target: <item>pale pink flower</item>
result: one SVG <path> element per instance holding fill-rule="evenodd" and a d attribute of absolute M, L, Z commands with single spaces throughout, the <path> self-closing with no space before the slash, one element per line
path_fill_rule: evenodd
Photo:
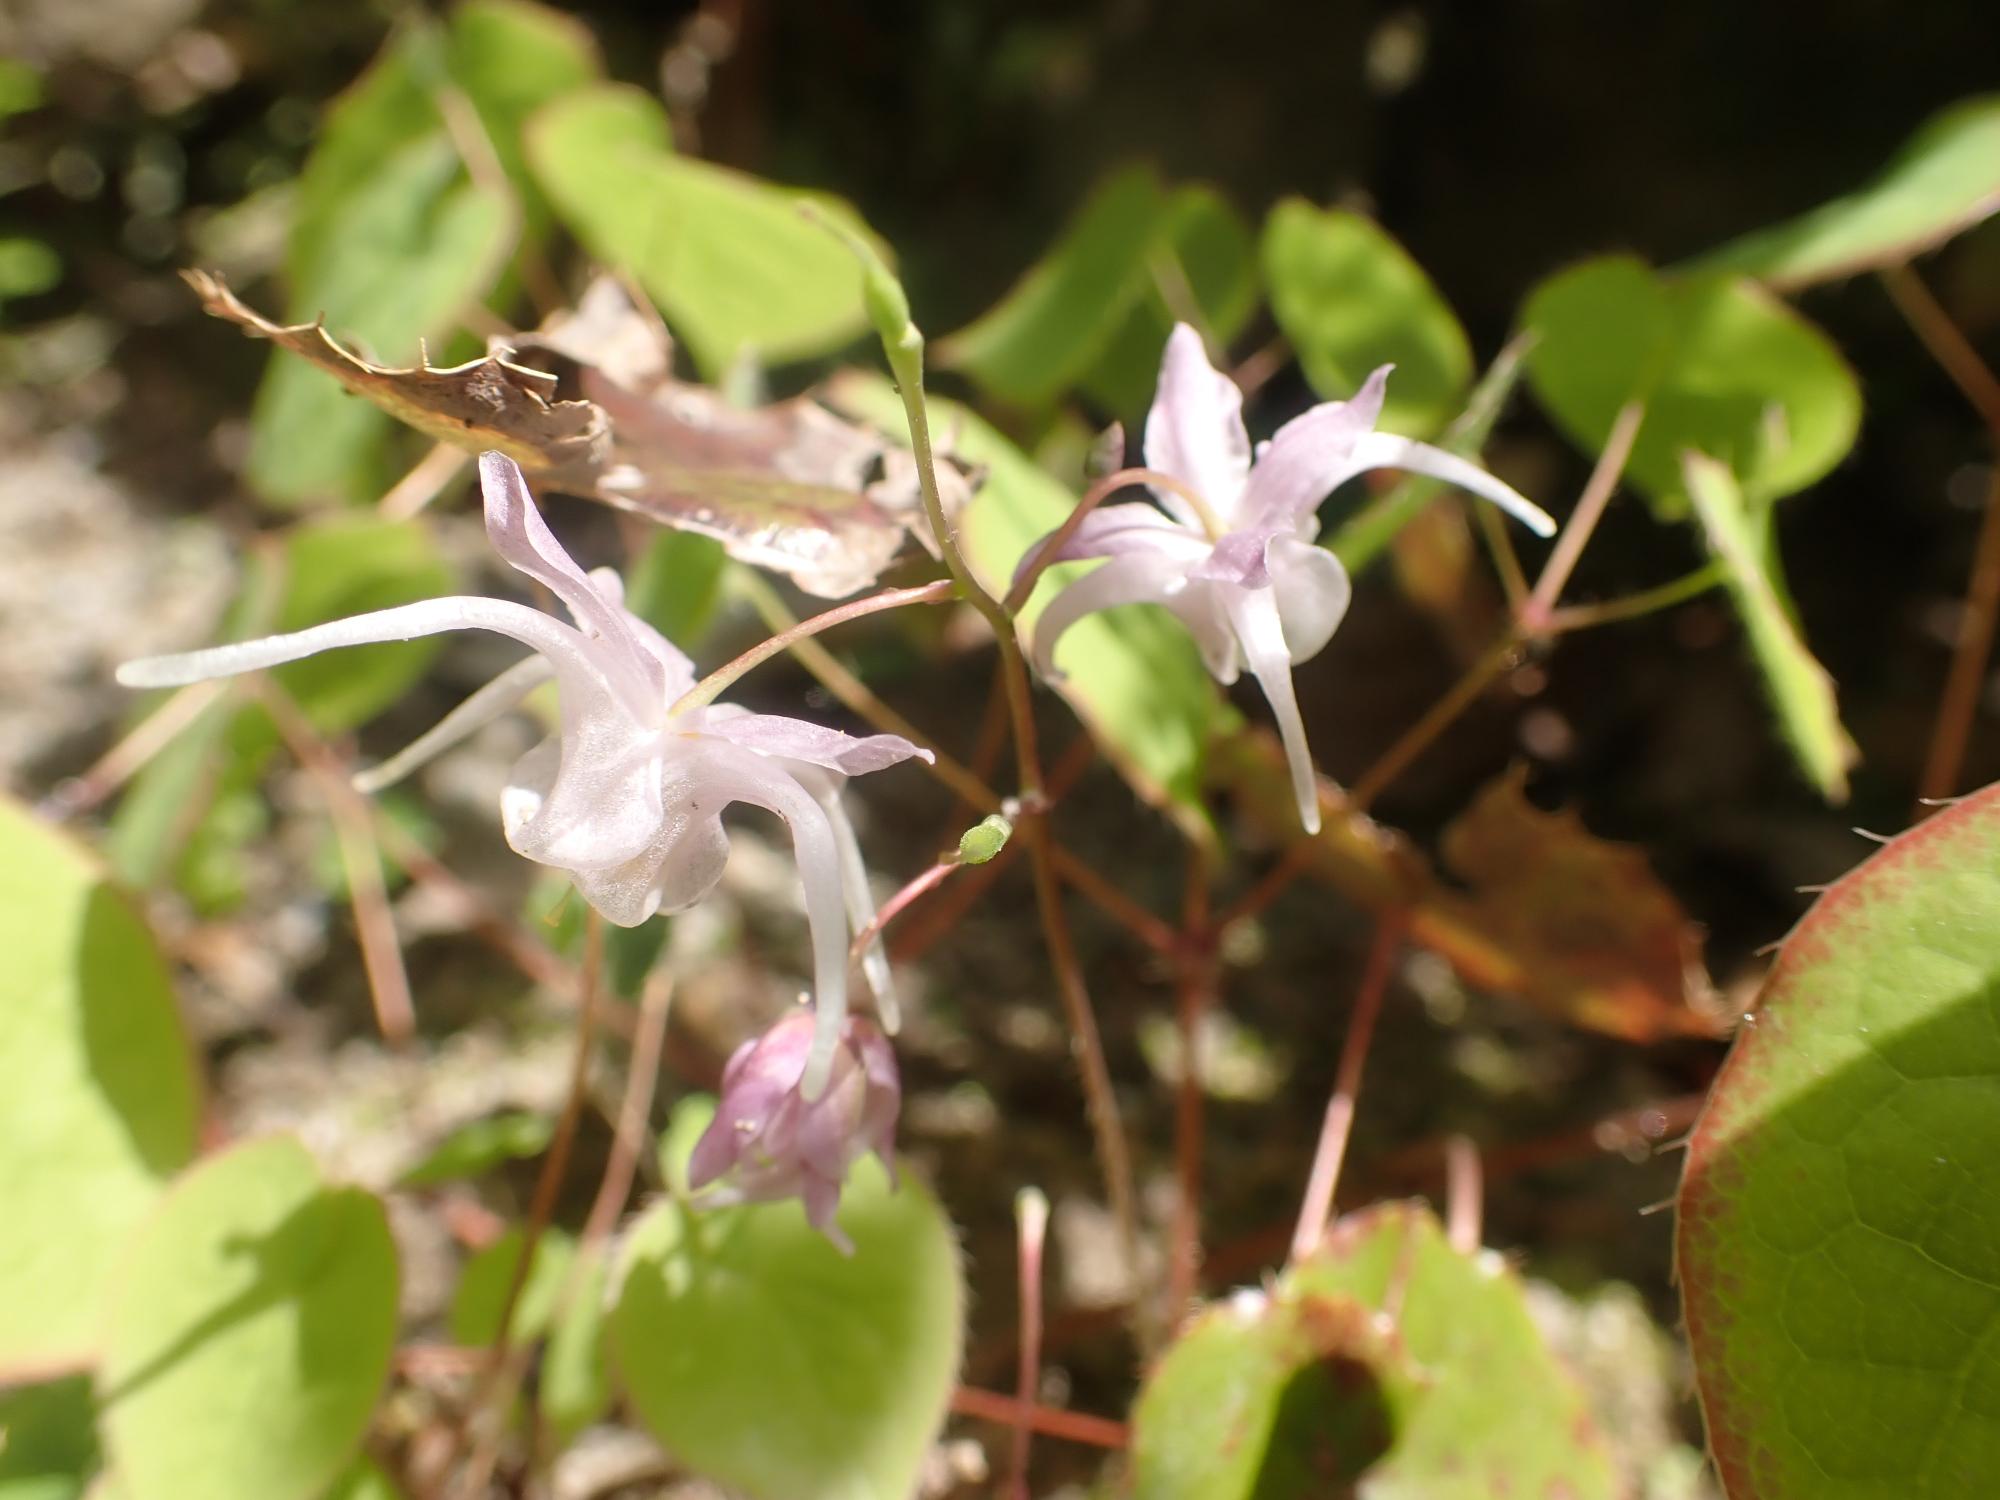
<path fill-rule="evenodd" d="M 797 1013 L 783 1018 L 761 1037 L 744 1042 L 726 1064 L 716 1114 L 690 1155 L 687 1185 L 698 1192 L 698 1206 L 800 1198 L 809 1222 L 846 1254 L 854 1248 L 834 1218 L 841 1190 L 851 1165 L 863 1155 L 874 1151 L 894 1181 L 893 1140 L 901 1096 L 895 1053 L 878 1028 L 865 1018 L 850 1016 L 844 1021 L 824 1091 L 811 1098 L 800 1088 L 815 1039 L 812 1019 Z"/>
<path fill-rule="evenodd" d="M 560 726 L 515 763 L 501 798 L 501 821 L 509 844 L 528 859 L 566 871 L 587 901 L 613 923 L 628 927 L 701 901 L 721 878 L 729 847 L 720 814 L 733 801 L 769 809 L 790 826 L 812 940 L 819 1030 L 803 1074 L 809 1095 L 823 1087 L 846 1012 L 848 932 L 870 912 L 858 851 L 836 796 L 842 779 L 929 754 L 896 735 L 856 737 L 805 721 L 718 704 L 672 710 L 696 681 L 689 658 L 624 606 L 619 578 L 607 568 L 585 575 L 546 527 L 514 462 L 490 451 L 479 460 L 488 536 L 502 559 L 560 599 L 573 624 L 516 602 L 482 597 L 445 597 L 364 614 L 290 634 L 123 664 L 117 679 L 130 687 L 174 686 L 266 668 L 340 647 L 477 628 L 509 636 L 537 653 L 481 689 L 415 744 L 359 781 L 366 790 L 387 784 L 516 704 L 541 681 L 556 680 Z"/>
<path fill-rule="evenodd" d="M 1319 829 L 1318 793 L 1290 669 L 1324 649 L 1348 608 L 1352 590 L 1346 570 L 1331 552 L 1315 544 L 1318 505 L 1333 490 L 1364 471 L 1392 467 L 1437 478 L 1497 504 L 1541 535 L 1553 534 L 1554 523 L 1541 509 L 1474 464 L 1426 444 L 1375 431 L 1390 366 L 1378 368 L 1351 400 L 1322 403 L 1284 425 L 1252 458 L 1237 386 L 1210 364 L 1198 333 L 1178 324 L 1170 336 L 1144 436 L 1146 464 L 1186 487 L 1155 489 L 1160 508 L 1142 501 L 1098 507 L 1050 561 L 1108 559 L 1053 597 L 1037 621 L 1033 652 L 1040 671 L 1053 676 L 1056 642 L 1075 621 L 1098 610 L 1145 601 L 1170 609 L 1190 631 L 1212 676 L 1232 684 L 1246 663 L 1269 701 L 1284 743 L 1301 820 L 1309 833 Z"/>

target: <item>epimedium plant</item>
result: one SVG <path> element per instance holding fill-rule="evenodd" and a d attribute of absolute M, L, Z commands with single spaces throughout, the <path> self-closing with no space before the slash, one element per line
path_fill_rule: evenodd
<path fill-rule="evenodd" d="M 1833 343 L 1784 298 L 1830 278 L 1880 270 L 1928 343 L 1940 328 L 1907 262 L 2000 206 L 2000 100 L 1968 101 L 1923 128 L 1877 182 L 1807 217 L 1665 271 L 1620 256 L 1564 268 L 1526 295 L 1519 339 L 1484 371 L 1439 289 L 1382 228 L 1355 213 L 1289 199 L 1254 231 L 1214 188 L 1116 173 L 1001 303 L 938 347 L 988 408 L 927 397 L 926 344 L 880 242 L 854 209 L 681 154 L 657 100 L 610 82 L 575 23 L 520 0 L 469 0 L 441 24 L 409 23 L 330 114 L 301 184 L 285 272 L 296 323 L 265 322 L 212 277 L 191 277 L 209 309 L 277 345 L 253 411 L 248 482 L 293 518 L 261 550 L 218 646 L 126 664 L 126 686 L 170 689 L 108 771 L 50 799 L 73 817 L 127 786 L 99 852 L 17 808 L 0 808 L 0 930 L 12 959 L 0 1021 L 0 1176 L 11 1222 L 0 1252 L 0 1495 L 487 1495 L 620 1404 L 684 1467 L 761 1498 L 909 1495 L 954 1399 L 1009 1425 L 1015 1494 L 1034 1427 L 1110 1446 L 1109 1491 L 1158 1496 L 1625 1494 L 1634 1485 L 1461 1194 L 1441 1222 L 1411 1204 L 1333 1213 L 1372 1028 L 1399 952 L 1420 945 L 1476 984 L 1627 1042 L 1723 1032 L 1692 928 L 1642 860 L 1496 786 L 1445 834 L 1443 871 L 1368 814 L 1377 796 L 1528 648 L 1724 589 L 1802 776 L 1837 801 L 1857 751 L 1788 601 L 1775 508 L 1837 464 L 1857 438 L 1861 389 Z M 1731 1496 L 1962 1494 L 1996 1471 L 1990 1203 L 1980 1168 L 1996 1085 L 1991 792 L 1939 812 L 1831 890 L 1787 940 L 1690 1144 L 1677 1240 L 1709 1446 Z M 416 1005 L 384 897 L 404 877 L 476 901 L 428 849 L 421 799 L 388 790 L 427 760 L 523 705 L 544 727 L 490 809 L 509 846 L 577 893 L 564 951 L 483 909 L 498 947 L 575 1009 L 573 1084 L 558 1113 L 480 1122 L 389 1182 L 336 1182 L 298 1137 L 199 1140 L 200 1091 L 170 969 L 130 892 L 173 888 L 208 911 L 242 899 L 234 869 L 263 830 L 265 772 L 287 753 L 324 797 L 383 1033 L 407 1041 Z M 898 1007 L 883 931 L 926 893 L 1025 860 L 1146 1362 L 1126 1424 L 1067 1421 L 1036 1403 L 1041 1217 L 1023 1209 L 1021 1384 L 1011 1399 L 959 1386 L 967 1281 L 949 1211 L 896 1151 Z M 1326 882 L 1378 923 L 1288 1253 L 1259 1289 L 1201 1295 L 1201 1067 L 1182 1065 L 1176 1202 L 1154 1274 L 1127 1135 L 1065 910 L 1081 894 L 1178 976 L 1182 1058 L 1196 1059 L 1226 937 L 1297 877 Z M 1403 539 L 1479 496 L 1546 536 L 1555 523 L 1478 461 L 1484 439 L 1520 381 L 1597 466 L 1531 583 L 1507 528 L 1481 520 L 1507 607 L 1458 688 L 1345 789 L 1314 767 L 1290 669 L 1326 645 L 1350 606 L 1350 575 L 1388 557 L 1420 598 Z M 723 875 L 728 804 L 766 809 L 787 824 L 809 937 L 810 1004 L 741 1042 L 710 1099 L 679 1099 L 658 1151 L 659 1198 L 636 1200 L 673 980 L 658 917 L 700 904 Z M 983 619 L 1014 759 L 1005 793 L 880 701 L 818 638 L 871 614 L 953 603 Z M 1068 849 L 1036 730 L 1036 682 L 1063 695 L 1101 753 L 1189 844 L 1188 914 L 1163 919 Z M 442 1352 L 400 1325 L 391 1205 L 519 1158 L 540 1159 L 529 1209 L 467 1264 Z M 844 785 L 889 768 L 937 777 L 984 821 L 878 909 Z M 402 753 L 357 774 L 337 744 L 404 696 L 450 630 L 496 633 L 530 650 Z M 1662 527 L 1693 526 L 1712 560 L 1626 599 L 1566 604 L 1564 592 L 1605 507 L 1628 478 Z M 490 549 L 563 612 L 462 592 L 422 506 L 475 453 Z M 556 1222 L 590 1068 L 617 996 L 630 1043 L 609 1163 L 582 1223 Z M 1262 300 L 1320 404 L 1273 429 L 1220 362 Z M 565 237 L 652 301 L 602 281 L 535 330 L 470 344 L 467 311 L 508 318 Z M 1141 468 L 1114 449 L 1075 485 L 1008 435 L 1062 432 L 1073 406 L 1144 424 Z M 734 707 L 721 694 L 788 653 L 874 733 Z M 538 510 L 535 492 L 584 495 L 636 519 L 628 566 L 585 571 Z M 443 1452 L 409 1443 L 386 1393 L 438 1355 L 461 1385 Z M 756 368 L 825 360 L 872 330 L 889 371 L 838 370 L 810 397 L 760 404 Z M 699 680 L 691 658 L 724 594 L 760 614 L 771 635 Z M 1253 862 L 1226 806 L 1285 852 L 1241 901 L 1209 911 L 1221 873 Z M 868 592 L 913 536 L 934 560 L 934 581 Z M 761 568 L 824 600 L 862 594 L 801 621 Z M 1248 665 L 1279 733 L 1221 692 Z M 392 488 L 400 421 L 437 442 Z M 1365 495 L 1352 480 L 1385 468 L 1408 477 Z M 1578 925 L 1616 938 L 1575 953 Z M 674 375 L 675 336 L 702 379 Z"/>

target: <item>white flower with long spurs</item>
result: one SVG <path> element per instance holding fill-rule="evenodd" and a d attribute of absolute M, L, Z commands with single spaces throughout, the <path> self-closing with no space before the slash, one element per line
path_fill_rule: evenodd
<path fill-rule="evenodd" d="M 1057 641 L 1074 622 L 1095 611 L 1141 602 L 1165 605 L 1192 633 L 1209 671 L 1226 686 L 1248 665 L 1270 704 L 1283 740 L 1302 824 L 1310 834 L 1320 830 L 1317 788 L 1290 669 L 1323 650 L 1349 607 L 1352 585 L 1339 559 L 1316 544 L 1318 504 L 1333 490 L 1363 472 L 1387 467 L 1428 475 L 1493 502 L 1545 537 L 1556 529 L 1547 513 L 1477 466 L 1430 445 L 1375 431 L 1390 365 L 1376 369 L 1351 400 L 1321 403 L 1286 424 L 1253 455 L 1241 415 L 1242 391 L 1210 363 L 1199 334 L 1183 323 L 1170 335 L 1143 439 L 1147 467 L 1174 483 L 1153 486 L 1161 509 L 1142 501 L 1097 507 L 1054 554 L 1043 559 L 1043 544 L 1031 548 L 1022 566 L 1100 558 L 1107 561 L 1051 598 L 1035 625 L 1034 656 L 1039 671 L 1053 677 Z"/>
<path fill-rule="evenodd" d="M 516 602 L 482 597 L 447 597 L 376 611 L 285 635 L 122 664 L 117 680 L 138 688 L 177 686 L 271 667 L 341 647 L 479 628 L 508 636 L 536 652 L 481 689 L 420 740 L 356 782 L 366 791 L 388 784 L 513 706 L 544 680 L 558 684 L 560 727 L 515 763 L 502 795 L 501 814 L 505 837 L 517 853 L 567 872 L 584 898 L 610 922 L 625 927 L 694 905 L 720 881 L 729 848 L 720 813 L 733 801 L 765 808 L 783 818 L 791 830 L 814 957 L 815 1037 L 800 1086 L 808 1099 L 823 1089 L 845 1018 L 849 935 L 873 914 L 857 845 L 837 798 L 842 779 L 929 754 L 896 735 L 857 737 L 807 722 L 716 703 L 676 708 L 697 680 L 688 657 L 623 605 L 622 585 L 610 568 L 584 573 L 547 529 L 514 462 L 492 451 L 479 459 L 487 532 L 501 559 L 558 597 L 574 624 Z M 895 1024 L 883 957 L 872 952 L 863 959 L 888 1025 Z"/>

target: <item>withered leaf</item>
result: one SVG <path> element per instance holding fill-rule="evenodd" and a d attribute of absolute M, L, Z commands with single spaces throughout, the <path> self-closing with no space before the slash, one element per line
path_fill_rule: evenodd
<path fill-rule="evenodd" d="M 250 312 L 216 277 L 189 274 L 207 310 L 311 360 L 352 390 L 430 436 L 470 449 L 497 448 L 515 458 L 539 485 L 598 500 L 657 522 L 714 537 L 741 561 L 784 572 L 809 593 L 838 599 L 868 586 L 889 566 L 912 531 L 928 544 L 914 464 L 905 450 L 871 428 L 845 420 L 807 396 L 750 408 L 733 406 L 711 388 L 675 379 L 667 334 L 608 277 L 592 285 L 573 312 L 560 314 L 541 330 L 496 343 L 485 359 L 449 369 L 390 370 L 366 363 L 317 325 L 279 327 Z M 963 504 L 973 487 L 963 468 L 946 461 L 939 468 L 948 508 Z"/>
<path fill-rule="evenodd" d="M 1273 734 L 1258 728 L 1221 739 L 1210 751 L 1211 776 L 1236 794 L 1242 810 L 1260 826 L 1303 847 L 1306 872 L 1374 912 L 1404 911 L 1411 941 L 1439 953 L 1473 988 L 1517 998 L 1572 1024 L 1637 1043 L 1720 1034 L 1724 1026 L 1701 955 L 1701 933 L 1651 871 L 1641 851 L 1595 838 L 1572 812 L 1543 813 L 1527 801 L 1519 769 L 1494 782 L 1446 832 L 1442 849 L 1447 863 L 1468 889 L 1449 883 L 1406 837 L 1347 806 L 1337 788 L 1321 785 L 1322 832 L 1309 840 L 1300 829 L 1287 790 L 1282 750 Z"/>
<path fill-rule="evenodd" d="M 204 310 L 305 359 L 396 418 L 434 438 L 477 451 L 492 448 L 506 453 L 531 474 L 551 478 L 591 472 L 609 449 L 604 415 L 587 402 L 557 400 L 554 376 L 491 356 L 453 367 L 394 368 L 374 365 L 343 346 L 319 323 L 285 326 L 271 323 L 243 304 L 217 275 L 190 270 L 183 275 L 201 300 Z"/>

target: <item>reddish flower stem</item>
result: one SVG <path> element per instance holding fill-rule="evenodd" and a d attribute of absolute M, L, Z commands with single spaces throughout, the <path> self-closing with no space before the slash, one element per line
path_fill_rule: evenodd
<path fill-rule="evenodd" d="M 1338 1061 L 1334 1086 L 1328 1101 L 1304 1199 L 1290 1245 L 1290 1261 L 1301 1261 L 1318 1246 L 1330 1219 L 1350 1135 L 1365 1063 L 1395 957 L 1401 946 L 1407 919 L 1403 913 L 1393 912 L 1380 919 Z"/>
<path fill-rule="evenodd" d="M 1220 524 L 1204 499 L 1175 477 L 1148 468 L 1131 468 L 1115 472 L 1094 483 L 1058 528 L 1039 547 L 1033 559 L 1022 569 L 1006 595 L 1004 607 L 1010 616 L 1020 610 L 1027 602 L 1042 574 L 1059 559 L 1061 553 L 1087 517 L 1101 502 L 1121 489 L 1142 485 L 1169 489 L 1188 501 L 1213 535 L 1219 535 Z"/>
<path fill-rule="evenodd" d="M 909 605 L 946 603 L 954 596 L 951 582 L 939 580 L 911 588 L 889 590 L 827 610 L 776 634 L 704 677 L 670 706 L 669 717 L 712 701 L 726 688 L 765 661 L 793 647 L 796 642 L 851 620 Z"/>
<path fill-rule="evenodd" d="M 1018 1277 L 1020 1309 L 1019 1348 L 1016 1393 L 1017 1407 L 1013 1418 L 1008 1493 L 1012 1500 L 1030 1500 L 1027 1479 L 1031 1429 L 1030 1414 L 1035 1410 L 1040 1368 L 1042 1328 L 1042 1266 L 1048 1214 L 1048 1200 L 1038 1189 L 1024 1188 L 1016 1197 L 1019 1248 Z"/>
<path fill-rule="evenodd" d="M 962 1385 L 955 1390 L 949 1402 L 952 1412 L 1009 1426 L 1021 1419 L 1035 1432 L 1109 1450 L 1122 1450 L 1130 1444 L 1127 1425 L 1105 1418 L 1039 1405 L 1024 1406 L 1016 1397 Z"/>

